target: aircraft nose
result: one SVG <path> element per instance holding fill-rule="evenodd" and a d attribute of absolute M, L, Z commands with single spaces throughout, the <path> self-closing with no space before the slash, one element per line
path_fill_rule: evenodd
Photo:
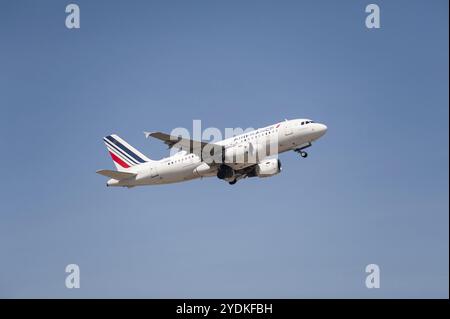
<path fill-rule="evenodd" d="M 318 124 L 318 131 L 320 134 L 320 136 L 323 136 L 327 131 L 327 126 L 323 124 Z"/>

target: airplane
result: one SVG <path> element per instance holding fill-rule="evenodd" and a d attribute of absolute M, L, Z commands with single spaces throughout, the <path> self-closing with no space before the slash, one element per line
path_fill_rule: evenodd
<path fill-rule="evenodd" d="M 227 182 L 231 185 L 244 178 L 257 177 L 261 178 L 274 176 L 281 172 L 281 163 L 277 155 L 291 150 L 300 154 L 302 158 L 308 157 L 305 149 L 309 147 L 327 132 L 327 126 L 308 119 L 294 119 L 281 122 L 238 135 L 213 143 L 189 139 L 160 132 L 144 132 L 146 138 L 151 137 L 162 141 L 169 147 L 179 151 L 172 156 L 157 160 L 153 160 L 149 158 L 115 134 L 104 137 L 104 142 L 117 170 L 100 170 L 95 173 L 111 178 L 107 181 L 106 186 L 123 187 L 131 188 L 136 186 L 169 184 L 207 177 L 216 177 Z"/>

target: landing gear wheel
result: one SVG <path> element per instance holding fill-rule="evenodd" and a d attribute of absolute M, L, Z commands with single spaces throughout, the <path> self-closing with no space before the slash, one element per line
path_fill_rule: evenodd
<path fill-rule="evenodd" d="M 237 180 L 235 178 L 234 180 L 229 182 L 230 185 L 232 185 L 236 184 Z"/>
<path fill-rule="evenodd" d="M 308 155 L 308 153 L 304 151 L 301 151 L 300 153 L 301 157 L 306 158 Z"/>

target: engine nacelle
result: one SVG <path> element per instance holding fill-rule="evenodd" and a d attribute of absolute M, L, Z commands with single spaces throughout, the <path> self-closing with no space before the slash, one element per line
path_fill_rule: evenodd
<path fill-rule="evenodd" d="M 256 176 L 261 177 L 268 177 L 273 176 L 281 172 L 282 168 L 281 167 L 281 163 L 279 159 L 269 159 L 271 160 L 266 160 L 255 167 L 255 172 Z"/>
<path fill-rule="evenodd" d="M 217 168 L 212 167 L 206 163 L 203 163 L 194 169 L 194 173 L 201 177 L 214 176 L 217 174 Z"/>

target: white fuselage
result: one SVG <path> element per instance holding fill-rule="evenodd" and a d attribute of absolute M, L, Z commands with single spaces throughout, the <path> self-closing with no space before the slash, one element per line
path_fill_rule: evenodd
<path fill-rule="evenodd" d="M 200 156 L 182 151 L 173 156 L 156 161 L 147 162 L 130 168 L 129 171 L 138 174 L 134 177 L 129 179 L 121 180 L 110 179 L 107 183 L 108 186 L 123 186 L 130 187 L 142 185 L 150 185 L 174 183 L 205 177 L 217 175 L 217 165 L 208 165 L 201 160 Z M 250 144 L 255 145 L 266 143 L 268 137 L 272 140 L 276 141 L 276 154 L 269 154 L 266 156 L 272 156 L 310 144 L 324 135 L 327 129 L 325 125 L 304 119 L 297 119 L 293 120 L 288 120 L 223 140 L 215 143 L 216 145 L 220 145 L 228 151 L 234 151 L 239 152 L 240 149 L 248 148 Z M 234 169 L 242 169 L 256 164 L 253 162 L 237 161 L 239 162 L 229 162 L 223 163 Z"/>

